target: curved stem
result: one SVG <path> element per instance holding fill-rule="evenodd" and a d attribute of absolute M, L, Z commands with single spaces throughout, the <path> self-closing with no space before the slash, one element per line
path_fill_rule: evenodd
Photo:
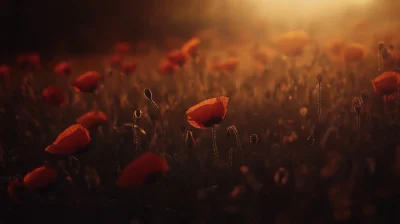
<path fill-rule="evenodd" d="M 219 154 L 217 145 L 216 136 L 216 132 L 215 125 L 212 125 L 212 139 L 213 149 L 214 157 L 217 159 L 219 159 Z"/>
<path fill-rule="evenodd" d="M 242 162 L 242 156 L 243 156 L 240 139 L 237 128 L 233 125 L 230 125 L 227 129 L 228 133 L 235 136 L 237 148 L 237 161 L 240 166 Z"/>

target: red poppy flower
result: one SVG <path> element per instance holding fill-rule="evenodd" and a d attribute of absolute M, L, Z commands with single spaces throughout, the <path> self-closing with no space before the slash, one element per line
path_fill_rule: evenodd
<path fill-rule="evenodd" d="M 124 62 L 122 65 L 122 70 L 125 75 L 128 75 L 134 72 L 137 66 L 137 63 L 132 61 L 128 61 L 130 62 Z"/>
<path fill-rule="evenodd" d="M 53 183 L 56 181 L 57 174 L 55 170 L 49 167 L 45 166 L 41 166 L 41 167 L 35 169 L 29 173 L 25 176 L 23 181 L 25 186 L 30 190 L 35 191 L 33 190 L 38 190 L 44 188 Z"/>
<path fill-rule="evenodd" d="M 89 128 L 96 125 L 100 125 L 106 123 L 107 123 L 107 117 L 103 112 L 99 111 L 90 111 L 92 112 L 88 112 L 80 117 L 76 119 L 77 124 L 81 124 L 83 127 L 88 128 Z"/>
<path fill-rule="evenodd" d="M 188 117 L 188 121 L 193 127 L 198 128 L 205 128 L 210 127 L 221 122 L 224 118 L 226 114 L 229 98 L 224 96 L 219 97 L 205 100 L 194 106 L 190 108 L 185 112 Z"/>
<path fill-rule="evenodd" d="M 132 48 L 130 43 L 126 42 L 117 42 L 114 47 L 115 53 L 120 54 L 126 54 L 131 52 Z"/>
<path fill-rule="evenodd" d="M 400 74 L 396 72 L 385 72 L 380 75 L 374 79 L 372 81 L 372 85 L 374 89 L 374 92 L 385 95 L 390 95 L 396 92 L 400 85 Z"/>
<path fill-rule="evenodd" d="M 110 58 L 110 65 L 113 67 L 117 68 L 121 67 L 121 63 L 122 65 L 121 60 L 122 60 L 120 55 L 116 54 L 114 56 L 113 54 Z"/>
<path fill-rule="evenodd" d="M 307 34 L 303 31 L 293 31 L 284 34 L 279 37 L 277 41 L 277 44 L 281 51 L 288 56 L 298 56 L 302 54 L 305 47 L 309 44 L 310 40 Z"/>
<path fill-rule="evenodd" d="M 56 74 L 68 76 L 69 75 L 72 73 L 72 68 L 71 64 L 65 61 L 59 63 L 55 66 L 54 71 Z"/>
<path fill-rule="evenodd" d="M 344 49 L 344 58 L 346 62 L 357 62 L 361 60 L 362 60 L 365 55 L 365 47 L 361 44 L 355 43 L 354 43 L 347 45 Z"/>
<path fill-rule="evenodd" d="M 94 71 L 89 71 L 85 73 L 76 78 L 74 82 L 72 84 L 75 88 L 76 91 L 81 92 L 93 92 L 98 87 L 101 77 L 101 76 L 98 72 Z"/>
<path fill-rule="evenodd" d="M 53 144 L 47 147 L 45 151 L 52 154 L 65 155 L 71 156 L 78 153 L 83 150 L 87 147 L 91 140 L 89 132 L 86 128 L 79 124 L 76 124 L 69 127 L 62 132 L 53 143 Z"/>
<path fill-rule="evenodd" d="M 183 53 L 189 56 L 193 57 L 197 56 L 197 54 L 198 46 L 199 46 L 201 42 L 199 38 L 195 37 L 189 40 L 185 43 L 183 45 L 181 49 Z"/>
<path fill-rule="evenodd" d="M 0 76 L 8 76 L 10 74 L 10 70 L 9 66 L 5 65 L 0 65 Z"/>
<path fill-rule="evenodd" d="M 119 187 L 126 188 L 135 188 L 141 185 L 145 184 L 146 180 L 153 175 L 168 172 L 169 168 L 165 160 L 154 154 L 150 152 L 146 152 L 126 166 L 121 173 L 121 174 L 116 183 Z"/>
<path fill-rule="evenodd" d="M 42 91 L 42 96 L 44 100 L 44 102 L 50 105 L 55 106 L 60 106 L 65 105 L 66 101 L 63 92 L 56 87 L 54 86 L 50 86 L 48 87 Z"/>
<path fill-rule="evenodd" d="M 186 60 L 186 55 L 182 52 L 184 51 L 178 50 L 173 50 L 175 51 L 171 51 L 167 56 L 167 59 L 173 64 L 174 64 L 178 65 L 182 67 L 185 64 Z"/>
<path fill-rule="evenodd" d="M 17 57 L 17 63 L 24 69 L 35 69 L 37 70 L 41 68 L 40 59 L 40 57 L 38 53 L 32 52 L 34 53 L 26 53 L 21 55 Z"/>
<path fill-rule="evenodd" d="M 160 65 L 159 70 L 160 73 L 164 74 L 168 74 L 170 75 L 174 73 L 179 70 L 179 66 L 168 61 Z"/>

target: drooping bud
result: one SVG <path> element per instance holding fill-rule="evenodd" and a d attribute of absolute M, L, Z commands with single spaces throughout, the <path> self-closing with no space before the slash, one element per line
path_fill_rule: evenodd
<path fill-rule="evenodd" d="M 145 89 L 144 92 L 145 97 L 149 100 L 152 100 L 152 93 L 150 89 Z"/>
<path fill-rule="evenodd" d="M 138 109 L 134 111 L 134 115 L 136 119 L 140 119 L 142 115 L 142 111 Z"/>

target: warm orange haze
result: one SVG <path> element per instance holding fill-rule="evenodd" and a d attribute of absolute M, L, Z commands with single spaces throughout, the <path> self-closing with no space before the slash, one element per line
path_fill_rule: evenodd
<path fill-rule="evenodd" d="M 68 2 L 35 3 L 4 1 L 4 30 L 0 46 L 5 49 L 0 59 L 0 223 L 166 223 L 317 224 L 334 223 L 396 224 L 400 222 L 400 18 L 400 1 L 390 0 L 280 0 L 161 1 L 131 2 L 123 0 L 111 3 L 85 0 L 81 2 L 72 0 Z"/>

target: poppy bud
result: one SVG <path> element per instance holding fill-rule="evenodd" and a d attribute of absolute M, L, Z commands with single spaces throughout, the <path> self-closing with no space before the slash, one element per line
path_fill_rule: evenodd
<path fill-rule="evenodd" d="M 135 110 L 134 113 L 134 115 L 136 119 L 140 119 L 142 115 L 142 111 L 140 110 Z"/>
<path fill-rule="evenodd" d="M 144 92 L 145 97 L 149 100 L 152 100 L 152 93 L 150 89 L 145 89 Z"/>
<path fill-rule="evenodd" d="M 378 44 L 378 48 L 380 52 L 384 49 L 385 45 L 383 41 L 379 41 L 381 42 L 378 42 L 377 46 Z"/>
<path fill-rule="evenodd" d="M 321 83 L 323 79 L 322 75 L 320 73 L 317 77 L 318 82 Z"/>
<path fill-rule="evenodd" d="M 256 134 L 252 134 L 251 136 L 250 134 L 250 142 L 253 144 L 257 144 L 258 140 L 258 136 Z"/>

